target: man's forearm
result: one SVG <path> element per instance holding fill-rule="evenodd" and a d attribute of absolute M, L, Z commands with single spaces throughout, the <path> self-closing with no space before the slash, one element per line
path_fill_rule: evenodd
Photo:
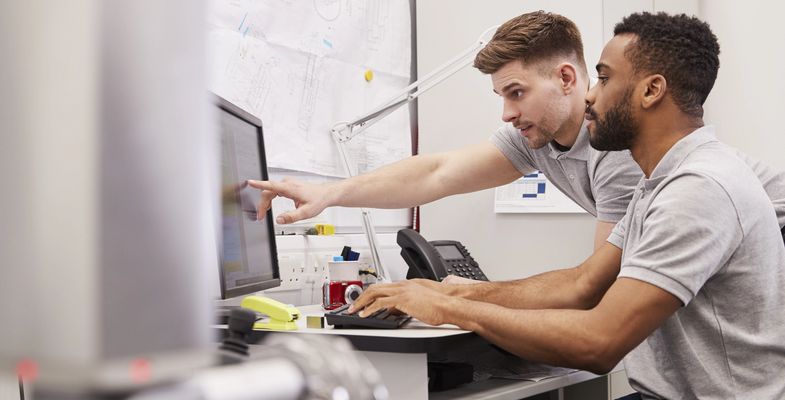
<path fill-rule="evenodd" d="M 332 206 L 386 208 L 405 208 L 425 204 L 444 197 L 460 193 L 467 193 L 507 184 L 521 176 L 521 172 L 491 143 L 483 143 L 446 152 L 414 156 L 362 175 L 333 184 L 329 201 Z"/>
<path fill-rule="evenodd" d="M 580 282 L 580 272 L 578 268 L 569 268 L 547 272 L 524 279 L 511 281 L 485 283 L 473 285 L 454 285 L 450 293 L 466 299 L 481 301 L 515 309 L 585 309 L 593 306 L 593 302 L 587 298 Z"/>
<path fill-rule="evenodd" d="M 462 299 L 454 299 L 450 303 L 443 306 L 441 311 L 445 317 L 445 322 L 475 332 L 489 341 L 519 356 L 531 361 L 566 367 L 585 369 L 599 373 L 603 373 L 618 360 L 604 360 L 605 355 L 596 356 L 604 348 L 600 344 L 606 342 L 604 329 L 597 329 L 596 319 L 591 317 L 589 311 L 581 310 L 512 310 L 496 305 Z"/>
<path fill-rule="evenodd" d="M 411 157 L 362 175 L 347 179 L 336 183 L 332 185 L 331 206 L 385 208 L 392 209 L 413 207 L 427 203 L 447 195 L 438 181 L 434 176 L 439 166 L 441 160 L 439 155 L 428 155 Z"/>
<path fill-rule="evenodd" d="M 604 294 L 616 279 L 619 272 L 621 260 L 621 249 L 607 243 L 598 249 L 586 260 L 577 267 L 550 271 L 521 280 L 471 285 L 453 285 L 446 290 L 448 294 L 468 299 L 482 301 L 516 309 L 589 309 L 598 304 Z"/>

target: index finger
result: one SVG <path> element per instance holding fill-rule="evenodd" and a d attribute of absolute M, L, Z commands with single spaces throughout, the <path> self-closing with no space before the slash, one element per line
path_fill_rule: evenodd
<path fill-rule="evenodd" d="M 264 190 L 278 191 L 279 190 L 277 182 L 269 181 L 246 180 L 246 183 L 250 186 L 257 189 Z"/>
<path fill-rule="evenodd" d="M 353 313 L 359 311 L 375 301 L 378 297 L 385 297 L 390 295 L 390 290 L 393 283 L 383 284 L 378 283 L 371 286 L 361 294 L 361 296 L 349 307 L 348 312 Z"/>

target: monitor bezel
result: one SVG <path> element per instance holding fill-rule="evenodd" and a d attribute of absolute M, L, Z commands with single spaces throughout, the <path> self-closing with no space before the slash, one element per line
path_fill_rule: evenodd
<path fill-rule="evenodd" d="M 219 239 L 218 265 L 221 299 L 228 299 L 280 286 L 281 284 L 278 256 L 271 209 L 268 209 L 265 218 L 271 247 L 273 274 L 273 279 L 266 280 L 261 282 L 239 288 L 231 289 L 227 289 L 223 266 L 223 245 L 222 238 Z M 213 94 L 214 102 L 220 109 L 256 127 L 258 148 L 260 159 L 260 175 L 264 181 L 268 179 L 266 156 L 263 135 L 262 121 L 229 101 L 217 95 Z"/>

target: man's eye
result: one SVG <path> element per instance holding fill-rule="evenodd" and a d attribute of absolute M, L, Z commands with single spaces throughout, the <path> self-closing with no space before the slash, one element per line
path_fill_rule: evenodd
<path fill-rule="evenodd" d="M 518 99 L 522 97 L 523 95 L 523 91 L 521 90 L 514 90 L 509 93 L 509 97 L 512 99 Z"/>
<path fill-rule="evenodd" d="M 607 83 L 608 77 L 606 76 L 598 76 L 598 78 L 597 78 L 600 83 L 604 85 Z"/>

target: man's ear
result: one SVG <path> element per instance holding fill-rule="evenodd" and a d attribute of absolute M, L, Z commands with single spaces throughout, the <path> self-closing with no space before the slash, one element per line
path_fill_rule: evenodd
<path fill-rule="evenodd" d="M 565 94 L 570 94 L 577 86 L 577 71 L 574 65 L 567 62 L 565 62 L 558 65 L 555 69 L 555 71 L 558 77 L 561 89 L 563 90 Z"/>
<path fill-rule="evenodd" d="M 656 106 L 664 99 L 667 89 L 667 82 L 663 75 L 658 74 L 648 76 L 642 81 L 643 89 L 643 94 L 641 104 L 642 109 L 648 109 Z"/>

